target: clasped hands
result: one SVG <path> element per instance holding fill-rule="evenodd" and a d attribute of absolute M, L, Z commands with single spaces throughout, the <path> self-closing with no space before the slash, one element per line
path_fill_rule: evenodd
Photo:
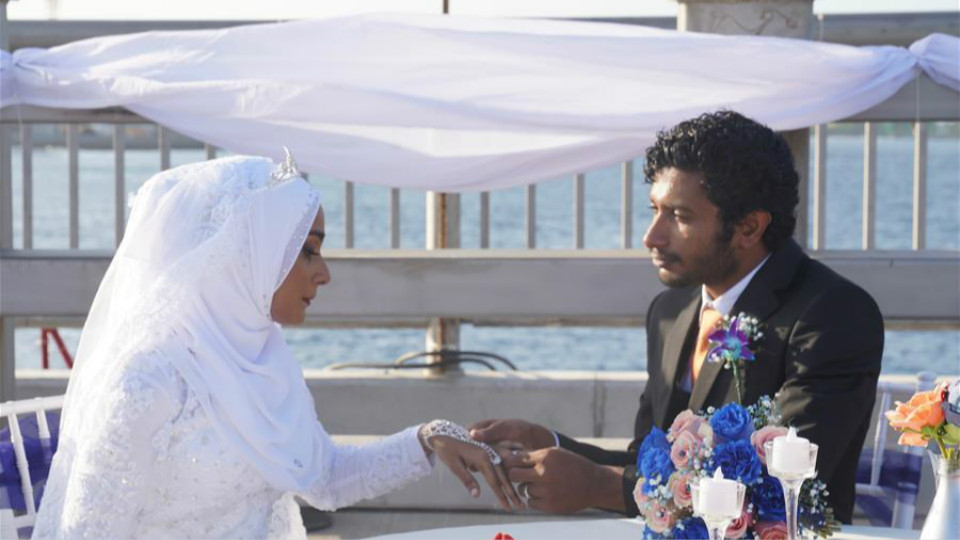
<path fill-rule="evenodd" d="M 599 465 L 577 454 L 556 446 L 554 434 L 545 427 L 522 420 L 498 420 L 483 420 L 470 427 L 470 434 L 475 440 L 487 443 L 497 449 L 510 481 L 518 485 L 518 491 L 525 497 L 530 508 L 549 513 L 571 514 L 587 508 L 604 508 L 616 510 L 623 506 L 620 490 L 620 474 L 616 469 Z"/>
<path fill-rule="evenodd" d="M 485 420 L 470 427 L 469 434 L 461 427 L 445 421 L 435 421 L 421 428 L 421 442 L 426 452 L 435 454 L 463 484 L 474 498 L 479 497 L 480 487 L 471 472 L 480 472 L 505 510 L 521 509 L 526 506 L 547 513 L 571 514 L 587 508 L 622 509 L 623 505 L 620 490 L 620 472 L 613 468 L 599 465 L 577 454 L 558 447 L 553 433 L 544 427 L 522 420 Z M 488 445 L 494 448 L 500 459 L 492 458 Z"/>

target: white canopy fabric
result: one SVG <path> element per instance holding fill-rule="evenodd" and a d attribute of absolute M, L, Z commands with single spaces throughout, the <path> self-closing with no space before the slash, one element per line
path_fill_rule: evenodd
<path fill-rule="evenodd" d="M 281 145 L 288 145 L 305 171 L 366 183 L 454 192 L 509 187 L 616 163 L 639 156 L 659 131 L 700 113 L 727 107 L 783 131 L 849 117 L 887 99 L 924 69 L 938 82 L 960 90 L 959 38 L 935 34 L 910 47 L 856 47 L 778 38 L 697 34 L 617 24 L 423 15 L 378 15 L 243 26 L 223 30 L 156 32 L 94 38 L 49 49 L 24 49 L 0 54 L 0 106 L 19 104 L 72 109 L 122 106 L 175 131 L 235 152 L 281 158 Z"/>

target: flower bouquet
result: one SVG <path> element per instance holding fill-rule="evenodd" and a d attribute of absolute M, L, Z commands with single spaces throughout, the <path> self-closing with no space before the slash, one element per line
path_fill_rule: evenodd
<path fill-rule="evenodd" d="M 930 391 L 917 393 L 906 403 L 896 402 L 896 409 L 885 413 L 891 427 L 901 433 L 898 444 L 908 446 L 927 447 L 931 441 L 935 442 L 943 459 L 960 461 L 960 406 L 960 380 L 950 385 L 943 383 Z"/>
<path fill-rule="evenodd" d="M 906 403 L 896 402 L 895 410 L 886 412 L 886 416 L 891 426 L 900 433 L 899 444 L 905 446 L 926 447 L 932 442 L 936 443 L 938 453 L 930 452 L 937 485 L 935 495 L 920 535 L 921 539 L 955 538 L 960 528 L 960 517 L 955 510 L 960 504 L 960 380 L 951 384 L 943 383 L 930 391 L 917 393 Z"/>
<path fill-rule="evenodd" d="M 701 415 L 688 410 L 679 414 L 667 432 L 654 428 L 641 444 L 637 459 L 637 470 L 641 477 L 633 493 L 645 526 L 643 538 L 707 538 L 708 532 L 703 520 L 693 515 L 691 483 L 712 475 L 719 466 L 725 478 L 739 481 L 747 487 L 741 516 L 726 530 L 726 538 L 787 539 L 787 532 L 784 493 L 779 481 L 767 473 L 764 443 L 787 433 L 787 428 L 781 426 L 779 409 L 773 399 L 764 396 L 755 404 L 745 407 L 737 403 L 730 403 L 719 409 L 709 408 Z M 809 535 L 828 537 L 840 527 L 824 497 L 829 494 L 823 483 L 815 479 L 804 484 L 800 499 L 800 532 Z"/>

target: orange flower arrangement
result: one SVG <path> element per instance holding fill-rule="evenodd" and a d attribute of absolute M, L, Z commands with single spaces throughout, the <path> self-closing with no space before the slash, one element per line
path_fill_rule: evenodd
<path fill-rule="evenodd" d="M 908 446 L 926 447 L 932 439 L 936 441 L 944 458 L 949 459 L 960 459 L 956 446 L 960 445 L 960 427 L 946 421 L 945 410 L 945 403 L 947 399 L 947 383 L 943 383 L 930 391 L 916 393 L 907 403 L 896 402 L 896 409 L 885 413 L 891 427 L 901 433 L 898 444 Z"/>

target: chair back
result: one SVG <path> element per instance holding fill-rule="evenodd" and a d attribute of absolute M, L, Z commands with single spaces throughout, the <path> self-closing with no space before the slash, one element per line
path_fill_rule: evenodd
<path fill-rule="evenodd" d="M 26 529 L 27 536 L 32 531 L 42 488 L 38 483 L 46 480 L 53 454 L 56 450 L 59 424 L 59 410 L 63 407 L 64 395 L 0 403 L 0 417 L 8 426 L 0 432 L 0 540 L 18 539 L 18 533 Z M 49 420 L 47 412 L 52 412 Z"/>
<path fill-rule="evenodd" d="M 935 386 L 936 374 L 928 371 L 918 373 L 916 383 L 904 383 L 880 381 L 877 388 L 877 411 L 873 446 L 863 450 L 857 472 L 856 503 L 865 513 L 872 525 L 912 529 L 916 507 L 916 500 L 919 488 L 923 456 L 923 448 L 901 447 L 886 449 L 886 443 L 890 428 L 884 412 L 891 410 L 894 395 L 911 395 L 915 392 L 930 390 Z"/>

